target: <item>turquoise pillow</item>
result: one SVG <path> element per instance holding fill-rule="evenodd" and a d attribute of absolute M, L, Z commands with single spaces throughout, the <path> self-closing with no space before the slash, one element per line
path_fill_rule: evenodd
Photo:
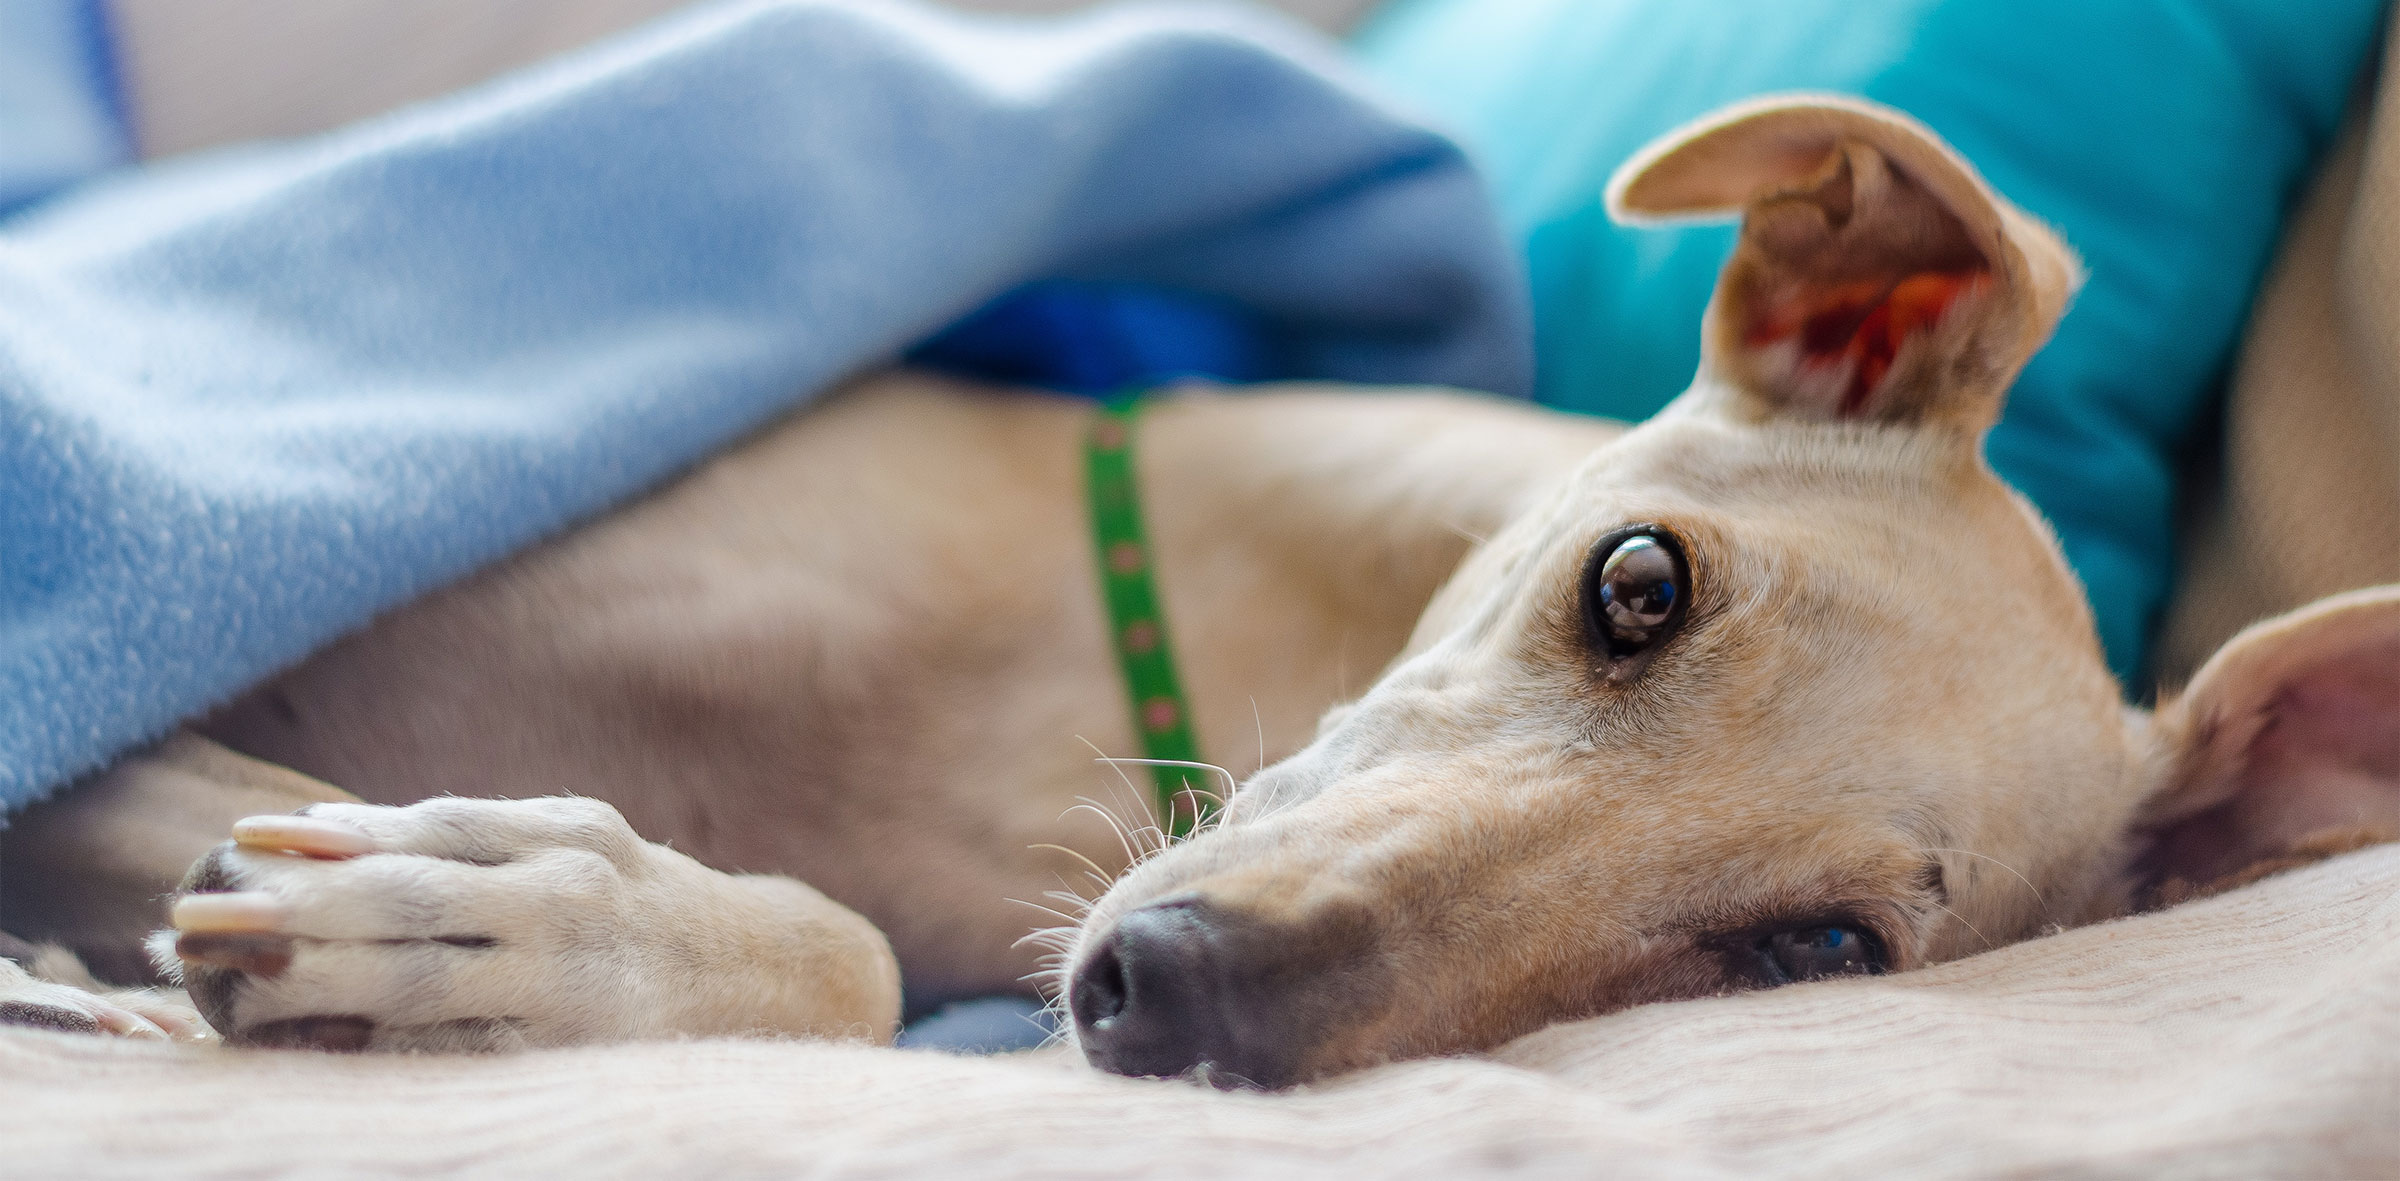
<path fill-rule="evenodd" d="M 1359 33 L 1355 47 L 1371 72 L 1463 136 L 1486 170 L 1530 274 L 1537 323 L 1538 397 L 1558 407 L 1638 421 L 1686 387 L 1697 366 L 1698 320 L 1733 235 L 1729 226 L 1637 230 L 1611 225 L 1602 207 L 1602 185 L 1616 166 L 1655 135 L 1737 98 L 1784 89 L 1834 90 L 1865 96 L 1912 113 L 1948 138 L 2009 198 L 2060 229 L 2088 263 L 2090 280 L 2048 347 L 2023 374 L 1987 447 L 1991 462 L 2049 515 L 2090 595 L 2113 669 L 2130 684 L 2143 669 L 2150 634 L 2173 576 L 2177 457 L 2202 424 L 2295 190 L 2336 127 L 2379 27 L 2379 0 L 1398 0 Z"/>

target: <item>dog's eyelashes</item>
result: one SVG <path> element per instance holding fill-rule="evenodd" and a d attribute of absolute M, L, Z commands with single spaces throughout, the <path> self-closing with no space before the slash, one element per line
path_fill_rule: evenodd
<path fill-rule="evenodd" d="M 1668 636 L 1683 616 L 1690 593 L 1684 560 L 1669 535 L 1645 526 L 1612 534 L 1595 547 L 1584 581 L 1585 618 L 1599 644 L 1612 660 L 1622 661 L 1649 652 Z"/>
<path fill-rule="evenodd" d="M 1879 942 L 1859 928 L 1837 925 L 1822 925 L 1777 932 L 1759 941 L 1756 948 L 1773 983 L 1794 983 L 1837 976 L 1881 973 L 1885 968 L 1884 955 Z"/>

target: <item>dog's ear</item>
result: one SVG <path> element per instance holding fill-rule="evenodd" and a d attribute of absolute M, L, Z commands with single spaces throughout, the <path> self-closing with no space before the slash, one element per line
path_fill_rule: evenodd
<path fill-rule="evenodd" d="M 1832 95 L 1791 95 L 1747 101 L 1668 134 L 1621 167 L 1608 188 L 1609 211 L 1624 222 L 1742 214 L 1737 248 L 1723 271 L 1705 323 L 1700 387 L 1730 386 L 1747 412 L 1820 418 L 1960 424 L 1978 432 L 1996 420 L 2006 389 L 2062 316 L 2083 274 L 2077 258 L 2055 234 L 1993 192 L 1971 166 L 1916 120 L 1869 102 Z"/>
<path fill-rule="evenodd" d="M 2154 788 L 2136 820 L 2136 872 L 2169 900 L 2193 888 L 2254 877 L 2286 864 L 2400 837 L 2400 584 L 2340 595 L 2251 627 L 2232 639 L 2201 668 L 2182 695 L 2161 708 L 2152 731 Z"/>

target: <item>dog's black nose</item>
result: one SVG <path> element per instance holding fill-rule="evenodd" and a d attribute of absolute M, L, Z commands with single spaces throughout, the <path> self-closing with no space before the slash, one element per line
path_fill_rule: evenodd
<path fill-rule="evenodd" d="M 1247 1085 L 1272 1088 L 1291 1082 L 1295 1046 L 1272 1032 L 1282 1024 L 1276 989 L 1269 982 L 1286 974 L 1256 960 L 1264 948 L 1245 918 L 1219 911 L 1198 900 L 1184 899 L 1150 905 L 1126 913 L 1086 956 L 1070 984 L 1069 1006 L 1083 1052 L 1091 1065 L 1123 1075 L 1171 1077 L 1204 1068 L 1207 1080 L 1220 1086 Z"/>

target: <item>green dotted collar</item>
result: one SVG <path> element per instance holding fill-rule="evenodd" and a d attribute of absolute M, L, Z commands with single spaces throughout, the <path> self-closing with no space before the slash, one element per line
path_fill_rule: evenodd
<path fill-rule="evenodd" d="M 1215 811 L 1211 800 L 1193 790 L 1190 771 L 1200 758 L 1189 704 L 1176 671 L 1163 608 L 1153 577 L 1154 560 L 1145 528 L 1133 458 L 1134 431 L 1143 402 L 1137 394 L 1105 403 L 1093 418 L 1086 437 L 1086 487 L 1102 593 L 1137 735 L 1150 766 L 1163 826 L 1172 837 L 1186 837 Z"/>

